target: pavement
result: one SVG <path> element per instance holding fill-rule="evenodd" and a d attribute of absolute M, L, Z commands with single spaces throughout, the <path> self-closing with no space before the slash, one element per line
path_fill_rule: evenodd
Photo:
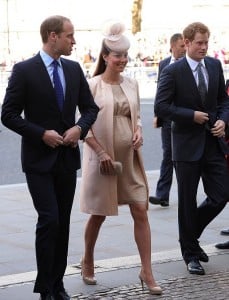
<path fill-rule="evenodd" d="M 154 276 L 157 282 L 163 288 L 163 294 L 159 296 L 150 295 L 147 289 L 142 290 L 138 276 L 140 268 L 140 261 L 133 234 L 133 222 L 130 215 L 128 206 L 121 206 L 119 210 L 119 216 L 107 218 L 101 230 L 95 249 L 95 267 L 98 284 L 94 286 L 88 286 L 82 282 L 79 263 L 83 250 L 83 236 L 84 228 L 88 215 L 79 212 L 79 203 L 78 199 L 81 177 L 78 181 L 72 214 L 68 264 L 65 277 L 65 286 L 72 299 L 193 299 L 211 299 L 218 300 L 229 299 L 229 250 L 218 250 L 214 247 L 215 243 L 225 241 L 227 237 L 220 235 L 220 230 L 228 227 L 229 211 L 227 206 L 205 230 L 200 240 L 201 247 L 207 252 L 210 258 L 209 263 L 203 263 L 206 272 L 204 276 L 189 274 L 181 257 L 178 240 L 177 211 L 177 190 L 176 181 L 174 176 L 170 199 L 170 204 L 168 208 L 150 204 L 148 214 L 151 227 L 152 243 L 152 265 Z M 36 275 L 36 267 L 34 245 L 34 236 L 36 220 L 36 214 L 26 184 L 0 185 L 0 300 L 34 300 L 39 298 L 38 294 L 33 293 L 34 280 Z M 154 194 L 156 183 L 159 175 L 159 171 L 148 171 L 147 175 L 151 195 Z M 197 196 L 199 203 L 204 199 L 204 193 L 201 184 Z"/>

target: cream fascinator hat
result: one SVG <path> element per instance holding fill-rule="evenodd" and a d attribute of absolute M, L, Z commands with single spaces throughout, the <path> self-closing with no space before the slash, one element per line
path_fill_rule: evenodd
<path fill-rule="evenodd" d="M 108 22 L 110 23 L 106 23 L 104 27 L 102 32 L 104 36 L 104 40 L 105 46 L 106 46 L 112 51 L 119 52 L 123 52 L 127 51 L 130 47 L 130 43 L 127 37 L 123 35 L 124 30 L 125 32 L 125 28 L 124 24 L 117 22 Z"/>

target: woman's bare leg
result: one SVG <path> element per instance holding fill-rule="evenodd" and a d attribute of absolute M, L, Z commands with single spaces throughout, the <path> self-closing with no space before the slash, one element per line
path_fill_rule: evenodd
<path fill-rule="evenodd" d="M 102 223 L 104 222 L 106 217 L 105 216 L 91 215 L 86 225 L 85 230 L 84 238 L 85 242 L 85 251 L 82 259 L 84 267 L 84 271 L 83 275 L 87 277 L 93 277 L 94 275 L 94 250 L 95 246 Z"/>
<path fill-rule="evenodd" d="M 138 249 L 141 261 L 142 266 L 140 275 L 141 277 L 148 286 L 148 287 L 152 287 L 156 286 L 156 283 L 153 276 L 151 262 L 151 232 L 146 208 L 145 204 L 139 204 L 135 203 L 137 204 L 131 204 L 130 207 L 131 214 L 133 218 L 134 222 L 134 231 L 135 239 Z"/>

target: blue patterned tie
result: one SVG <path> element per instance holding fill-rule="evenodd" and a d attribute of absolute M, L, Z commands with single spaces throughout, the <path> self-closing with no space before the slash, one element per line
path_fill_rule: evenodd
<path fill-rule="evenodd" d="M 56 95 L 57 101 L 60 111 L 62 111 L 64 102 L 64 97 L 63 86 L 62 86 L 60 78 L 58 72 L 58 66 L 59 64 L 57 60 L 53 60 L 52 65 L 53 63 L 53 78 L 54 88 Z"/>
<path fill-rule="evenodd" d="M 205 80 L 203 73 L 201 69 L 202 65 L 200 62 L 197 67 L 198 81 L 198 88 L 201 98 L 203 104 L 204 106 L 205 102 L 207 92 L 207 88 Z"/>

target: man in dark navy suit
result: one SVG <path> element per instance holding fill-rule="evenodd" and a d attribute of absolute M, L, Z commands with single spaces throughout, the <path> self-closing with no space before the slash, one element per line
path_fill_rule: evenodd
<path fill-rule="evenodd" d="M 37 55 L 25 61 L 15 64 L 9 82 L 3 104 L 1 118 L 4 125 L 22 136 L 22 146 L 21 150 L 22 166 L 38 217 L 36 229 L 36 240 L 37 276 L 34 289 L 34 293 L 40 293 L 40 300 L 70 300 L 69 296 L 64 288 L 63 279 L 67 263 L 70 217 L 76 185 L 77 171 L 81 165 L 78 141 L 84 138 L 97 116 L 98 109 L 91 94 L 83 72 L 78 63 L 61 57 L 61 55 L 70 55 L 75 42 L 74 35 L 74 27 L 69 19 L 61 16 L 52 16 L 42 22 L 40 29 L 43 47 Z M 54 59 L 57 67 L 56 82 L 54 75 Z M 75 121 L 77 109 L 80 113 L 80 118 Z M 58 103 L 59 95 L 63 103 Z M 58 96 L 55 92 L 58 86 Z"/>
<path fill-rule="evenodd" d="M 173 175 L 173 168 L 171 144 L 171 121 L 160 118 L 155 116 L 154 121 L 154 127 L 161 127 L 161 139 L 162 143 L 163 157 L 160 168 L 160 174 L 159 179 L 157 183 L 156 190 L 156 196 L 150 196 L 148 201 L 152 204 L 159 204 L 164 207 L 169 206 L 169 196 L 172 183 Z M 163 60 L 159 63 L 158 80 L 162 71 L 166 66 L 175 62 L 179 59 L 185 55 L 185 47 L 182 34 L 180 33 L 176 33 L 171 36 L 170 41 L 170 49 L 171 55 Z"/>
<path fill-rule="evenodd" d="M 172 134 L 172 158 L 174 162 L 178 186 L 178 211 L 179 239 L 182 255 L 188 270 L 192 274 L 204 275 L 205 271 L 199 261 L 208 262 L 208 257 L 199 244 L 199 239 L 204 229 L 224 208 L 229 198 L 229 173 L 226 162 L 225 156 L 229 151 L 228 147 L 225 141 L 225 125 L 229 120 L 229 99 L 225 89 L 225 82 L 222 67 L 219 60 L 206 56 L 210 32 L 207 26 L 198 21 L 189 25 L 184 29 L 183 34 L 186 50 L 186 56 L 175 63 L 164 68 L 161 74 L 156 95 L 155 112 L 158 117 L 166 118 L 172 120 L 171 130 Z M 197 205 L 196 195 L 200 179 L 202 179 L 206 198 L 201 204 Z"/>

